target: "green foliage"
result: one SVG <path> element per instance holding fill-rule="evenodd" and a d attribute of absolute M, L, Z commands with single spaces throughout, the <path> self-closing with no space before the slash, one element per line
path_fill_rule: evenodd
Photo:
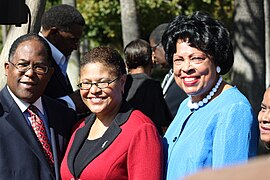
<path fill-rule="evenodd" d="M 107 44 L 115 44 L 112 42 L 121 42 L 122 37 L 121 30 L 120 6 L 120 2 L 115 0 L 90 0 L 86 2 L 86 1 L 82 0 L 78 0 L 77 3 L 77 7 L 81 12 L 86 21 L 87 26 L 86 29 L 86 34 L 85 35 L 90 42 L 90 46 L 95 46 Z"/>
<path fill-rule="evenodd" d="M 190 15 L 195 11 L 200 10 L 208 12 L 215 17 L 224 21 L 227 26 L 230 26 L 232 20 L 233 8 L 233 0 L 195 0 L 197 1 L 191 0 L 137 0 L 137 6 L 141 38 L 148 40 L 149 35 L 152 30 L 158 25 L 162 23 L 168 22 L 177 15 L 182 14 Z M 101 45 L 110 45 L 121 49 L 122 47 L 121 13 L 119 0 L 77 0 L 77 7 L 82 13 L 85 19 L 87 24 L 85 37 L 89 40 L 90 47 L 89 48 Z"/>
<path fill-rule="evenodd" d="M 197 10 L 203 10 L 222 20 L 229 27 L 232 25 L 233 6 L 234 0 L 137 0 L 137 6 L 141 38 L 147 40 L 151 31 L 158 25 L 162 23 L 168 22 L 177 15 L 182 14 L 186 14 L 188 15 Z M 115 47 L 118 49 L 122 49 L 122 40 L 120 0 L 77 0 L 77 7 L 83 15 L 86 20 L 86 30 L 85 37 L 89 42 L 89 48 L 101 45 L 110 45 Z M 61 3 L 61 0 L 48 0 L 46 4 L 46 10 L 53 6 Z"/>
<path fill-rule="evenodd" d="M 61 0 L 48 0 L 46 3 L 45 11 L 46 9 L 47 11 L 50 7 L 61 4 Z"/>

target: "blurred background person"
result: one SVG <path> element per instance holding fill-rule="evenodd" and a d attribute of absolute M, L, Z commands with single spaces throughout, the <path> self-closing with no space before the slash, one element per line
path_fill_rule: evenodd
<path fill-rule="evenodd" d="M 45 91 L 45 94 L 50 97 L 57 99 L 76 111 L 78 115 L 82 115 L 87 114 L 89 109 L 85 105 L 82 100 L 80 96 L 79 90 L 74 92 L 67 73 L 67 68 L 70 55 L 73 51 L 78 49 L 80 40 L 82 36 L 85 23 L 85 21 L 83 17 L 79 11 L 70 5 L 62 4 L 63 5 L 54 6 L 45 12 L 42 17 L 41 24 L 41 30 L 40 35 L 46 39 L 50 46 L 52 51 L 53 60 L 52 65 L 55 70 L 53 75 Z"/>
<path fill-rule="evenodd" d="M 123 99 L 124 87 L 126 79 L 126 69 L 124 61 L 118 52 L 108 47 L 97 47 L 86 53 L 80 64 L 80 81 L 79 85 L 82 98 L 85 104 L 88 106 L 92 113 L 82 121 L 78 128 L 73 134 L 61 166 L 61 176 L 63 180 L 78 179 L 92 180 L 93 179 L 147 179 L 158 180 L 163 178 L 163 158 L 161 138 L 153 122 L 141 112 L 137 110 L 133 110 L 129 104 Z"/>
<path fill-rule="evenodd" d="M 222 76 L 229 71 L 234 62 L 233 49 L 228 31 L 221 22 L 210 17 L 207 13 L 200 12 L 196 12 L 191 16 L 186 16 L 182 15 L 175 17 L 169 25 L 162 38 L 162 43 L 166 53 L 166 58 L 169 63 L 173 65 L 173 71 L 176 82 L 189 96 L 182 102 L 174 119 L 170 125 L 163 139 L 166 163 L 166 178 L 170 180 L 179 179 L 189 174 L 194 173 L 204 168 L 218 168 L 239 163 L 247 162 L 249 158 L 256 156 L 259 136 L 258 131 L 258 124 L 252 108 L 248 100 L 237 88 L 222 80 Z"/>
<path fill-rule="evenodd" d="M 126 82 L 125 87 L 125 91 L 124 96 L 129 103 L 136 109 L 140 110 L 152 120 L 155 124 L 160 134 L 163 135 L 165 131 L 169 125 L 172 119 L 171 115 L 169 111 L 166 103 L 163 97 L 162 90 L 160 84 L 160 82 L 155 80 L 150 77 L 153 68 L 151 47 L 147 41 L 140 39 L 132 41 L 126 46 L 124 50 L 125 58 L 126 65 L 128 69 L 128 73 Z"/>
<path fill-rule="evenodd" d="M 260 131 L 260 138 L 267 150 L 270 150 L 270 88 L 268 87 L 265 92 L 263 98 L 261 105 L 261 110 L 259 111 L 258 118 L 259 125 Z"/>
<path fill-rule="evenodd" d="M 187 96 L 185 92 L 176 84 L 172 71 L 172 68 L 168 63 L 165 58 L 165 54 L 164 49 L 161 43 L 161 39 L 164 32 L 168 25 L 168 23 L 164 23 L 157 26 L 151 33 L 149 39 L 150 45 L 152 48 L 152 59 L 155 64 L 159 65 L 160 66 L 156 68 L 167 69 L 168 69 L 168 71 L 165 76 L 162 82 L 161 86 L 163 90 L 163 92 L 164 98 L 170 111 L 172 118 L 176 115 L 178 108 L 180 104 Z"/>

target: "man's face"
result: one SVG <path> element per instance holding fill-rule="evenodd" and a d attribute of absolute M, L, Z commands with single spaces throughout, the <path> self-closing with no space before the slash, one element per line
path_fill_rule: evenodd
<path fill-rule="evenodd" d="M 168 65 L 167 61 L 165 59 L 165 52 L 162 45 L 161 44 L 161 43 L 156 44 L 153 40 L 150 40 L 150 45 L 152 48 L 152 60 L 154 64 L 158 64 L 159 65 L 163 68 L 167 67 Z"/>
<path fill-rule="evenodd" d="M 5 63 L 5 73 L 7 77 L 7 84 L 10 89 L 15 96 L 22 100 L 26 102 L 31 103 L 35 102 L 43 93 L 53 73 L 53 68 L 49 67 L 47 51 L 42 43 L 35 39 L 31 39 L 23 42 L 18 46 L 16 51 L 13 57 L 9 62 Z M 39 73 L 42 72 L 45 67 L 45 70 L 47 66 L 48 68 L 47 73 Z M 24 69 L 25 72 L 22 72 L 23 67 Z"/>
<path fill-rule="evenodd" d="M 78 49 L 80 40 L 82 36 L 83 30 L 83 26 L 77 25 L 72 25 L 69 32 L 58 30 L 56 31 L 58 31 L 56 39 L 52 42 L 51 42 L 57 49 L 63 53 L 65 57 L 66 57 L 70 56 L 73 50 L 77 50 Z"/>

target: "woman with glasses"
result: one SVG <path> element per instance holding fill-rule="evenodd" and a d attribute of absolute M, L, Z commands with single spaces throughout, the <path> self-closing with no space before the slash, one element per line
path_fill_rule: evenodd
<path fill-rule="evenodd" d="M 129 104 L 123 99 L 124 87 L 126 79 L 126 74 L 125 63 L 118 52 L 108 47 L 97 47 L 86 54 L 80 63 L 80 81 L 79 86 L 82 99 L 92 113 L 81 122 L 73 134 L 61 166 L 61 176 L 63 180 L 68 179 L 113 179 L 151 179 L 155 180 L 163 178 L 163 171 L 162 146 L 160 137 L 153 122 L 146 116 L 138 110 L 133 110 Z"/>

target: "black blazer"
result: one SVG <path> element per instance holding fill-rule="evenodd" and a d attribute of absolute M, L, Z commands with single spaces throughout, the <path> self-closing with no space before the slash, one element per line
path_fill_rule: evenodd
<path fill-rule="evenodd" d="M 173 118 L 174 118 L 181 103 L 186 97 L 187 99 L 187 94 L 177 85 L 174 79 L 173 79 L 168 88 L 165 94 L 164 93 L 164 98 L 171 113 L 172 117 Z"/>
<path fill-rule="evenodd" d="M 172 118 L 166 103 L 163 97 L 162 90 L 160 83 L 160 82 L 153 79 L 145 74 L 141 73 L 139 74 L 129 74 L 126 81 L 125 88 L 124 99 L 131 104 L 134 109 L 137 109 L 141 111 L 151 119 L 155 124 L 160 134 L 163 135 L 162 126 L 168 127 L 172 120 Z"/>
<path fill-rule="evenodd" d="M 23 114 L 13 99 L 5 86 L 0 93 L 0 179 L 22 180 L 50 180 L 59 179 L 59 166 L 64 155 L 71 134 L 71 130 L 75 122 L 75 112 L 58 102 L 48 97 L 42 97 L 43 106 L 47 114 L 51 138 L 52 149 L 55 163 L 55 173 L 51 171 L 48 163 L 43 152 L 42 147 L 38 142 L 38 140 L 31 127 L 27 123 Z"/>
<path fill-rule="evenodd" d="M 71 94 L 73 93 L 73 89 L 69 80 L 68 75 L 67 78 L 63 75 L 60 68 L 55 61 L 54 59 L 52 62 L 52 67 L 54 68 L 54 72 L 47 86 L 44 94 L 54 99 Z"/>

